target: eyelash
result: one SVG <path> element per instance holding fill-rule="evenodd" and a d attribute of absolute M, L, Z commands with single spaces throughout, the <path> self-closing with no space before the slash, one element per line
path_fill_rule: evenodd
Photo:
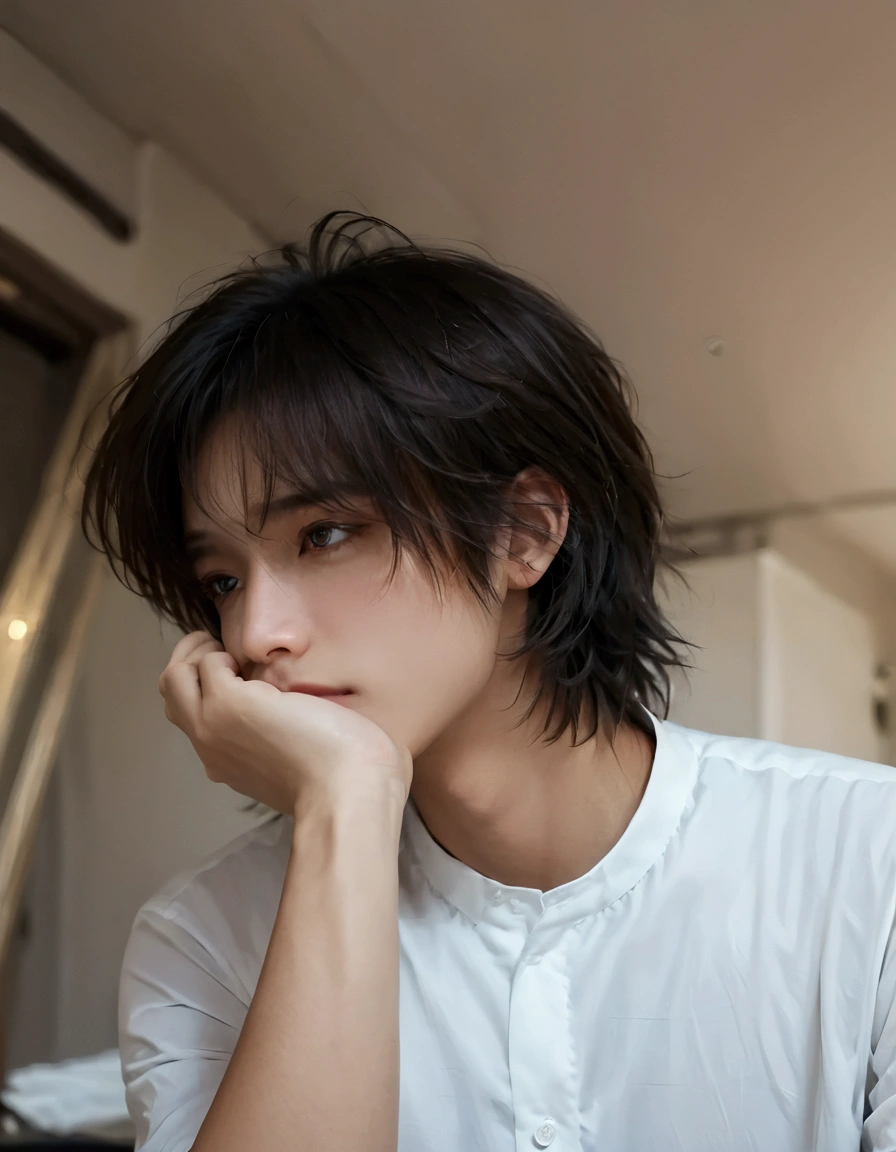
<path fill-rule="evenodd" d="M 299 554 L 303 554 L 304 544 L 314 533 L 326 530 L 344 531 L 348 534 L 347 538 L 329 546 L 312 546 L 311 551 L 324 552 L 332 552 L 345 544 L 365 526 L 363 525 L 352 525 L 326 521 L 313 524 L 304 530 L 301 536 Z M 211 575 L 201 580 L 201 591 L 216 604 L 236 590 L 232 588 L 226 591 L 215 591 L 214 586 L 219 580 L 236 579 L 225 575 Z"/>

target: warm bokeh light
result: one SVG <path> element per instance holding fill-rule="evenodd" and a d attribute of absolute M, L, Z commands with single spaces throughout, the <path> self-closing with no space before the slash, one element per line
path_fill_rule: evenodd
<path fill-rule="evenodd" d="M 24 620 L 18 619 L 13 619 L 8 626 L 8 634 L 11 639 L 16 640 L 22 639 L 26 634 L 28 630 L 28 625 Z"/>

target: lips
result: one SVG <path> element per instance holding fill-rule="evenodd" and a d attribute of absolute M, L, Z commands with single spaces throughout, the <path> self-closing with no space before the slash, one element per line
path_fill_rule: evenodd
<path fill-rule="evenodd" d="M 335 700 L 341 700 L 353 694 L 350 690 L 344 689 L 340 689 L 329 686 L 309 684 L 300 684 L 288 687 L 287 691 L 294 692 L 316 696 L 320 698 Z"/>

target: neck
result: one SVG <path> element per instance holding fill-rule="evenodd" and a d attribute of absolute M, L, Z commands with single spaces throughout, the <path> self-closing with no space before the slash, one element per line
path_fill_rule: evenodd
<path fill-rule="evenodd" d="M 537 736 L 543 719 L 539 711 L 521 727 L 513 727 L 525 705 L 507 707 L 508 686 L 490 685 L 474 705 L 415 760 L 411 795 L 431 835 L 449 853 L 478 872 L 502 884 L 547 891 L 584 875 L 610 851 L 627 827 L 644 794 L 653 761 L 655 741 L 630 724 L 620 725 L 612 739 L 604 730 L 575 748 L 569 735 L 550 745 Z"/>

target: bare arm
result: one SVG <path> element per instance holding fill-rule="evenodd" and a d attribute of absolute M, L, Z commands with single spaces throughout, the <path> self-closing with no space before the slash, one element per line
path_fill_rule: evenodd
<path fill-rule="evenodd" d="M 402 816 L 414 769 L 409 750 L 394 743 L 375 723 L 351 708 L 298 692 L 282 692 L 269 683 L 241 679 L 236 661 L 207 633 L 195 632 L 180 641 L 159 681 L 168 717 L 188 734 L 210 778 L 295 818 L 293 842 L 278 911 L 255 993 L 227 1068 L 192 1147 L 192 1152 L 305 1152 L 396 1152 L 399 1084 L 398 985 L 398 848 Z"/>
<path fill-rule="evenodd" d="M 257 988 L 231 1061 L 193 1147 L 193 1152 L 281 1152 L 288 1148 L 335 1152 L 396 1152 L 399 1089 L 397 859 L 403 799 L 385 783 L 372 785 L 363 796 L 297 810 L 292 848 L 277 916 Z"/>

